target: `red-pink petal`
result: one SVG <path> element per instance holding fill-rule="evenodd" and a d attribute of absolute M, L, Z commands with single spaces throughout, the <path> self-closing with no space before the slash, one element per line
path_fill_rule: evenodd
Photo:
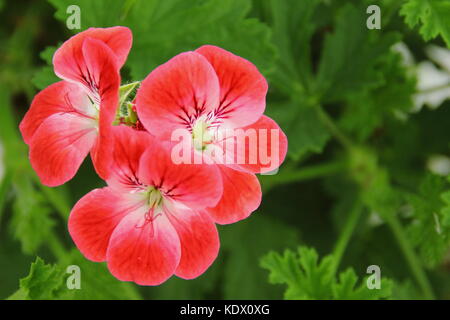
<path fill-rule="evenodd" d="M 96 122 L 94 120 L 73 114 L 54 114 L 46 119 L 35 133 L 30 143 L 30 160 L 33 167 L 40 178 L 42 183 L 49 186 L 55 186 L 60 185 L 71 179 L 75 174 L 97 138 Z"/>
<path fill-rule="evenodd" d="M 138 170 L 141 157 L 147 148 L 151 148 L 153 139 L 146 131 L 138 131 L 124 125 L 112 126 L 111 138 L 114 142 L 112 157 L 112 162 L 110 176 L 107 181 L 109 185 L 119 190 L 128 191 L 139 183 Z"/>
<path fill-rule="evenodd" d="M 118 69 L 124 64 L 132 44 L 132 35 L 130 29 L 118 26 L 120 27 L 104 28 L 90 28 L 87 30 L 79 33 L 67 40 L 55 53 L 53 59 L 53 64 L 57 75 L 64 79 L 69 79 L 73 81 L 79 81 L 79 77 L 85 71 L 85 67 L 83 59 L 82 46 L 85 39 L 89 37 L 90 38 L 100 40 L 108 46 L 114 54 L 114 59 Z"/>
<path fill-rule="evenodd" d="M 254 174 L 240 171 L 232 169 L 223 165 L 216 165 L 219 167 L 222 174 L 223 188 L 223 196 L 215 207 L 206 209 L 216 223 L 223 224 L 228 224 L 236 222 L 246 218 L 260 206 L 262 194 L 260 185 L 258 180 Z"/>
<path fill-rule="evenodd" d="M 213 110 L 218 106 L 219 98 L 219 83 L 214 69 L 202 55 L 194 52 L 186 52 L 176 56 L 150 73 L 142 83 L 138 91 L 136 108 L 140 119 L 148 131 L 156 136 L 166 139 L 170 139 L 172 132 L 180 128 L 188 129 L 196 118 Z"/>
<path fill-rule="evenodd" d="M 61 81 L 51 85 L 40 92 L 34 97 L 30 108 L 24 117 L 20 124 L 20 129 L 25 143 L 30 144 L 32 138 L 36 131 L 45 119 L 54 114 L 59 113 L 78 113 L 89 114 L 92 112 L 87 108 L 91 105 L 86 94 L 79 86 L 65 81 Z"/>
<path fill-rule="evenodd" d="M 193 279 L 204 273 L 214 261 L 218 254 L 220 243 L 218 233 L 215 224 L 209 215 L 205 212 L 198 212 L 188 209 L 174 208 L 170 210 L 165 210 L 170 221 L 176 230 L 180 239 L 181 249 L 181 259 L 175 273 L 179 277 L 186 279 Z"/>
<path fill-rule="evenodd" d="M 176 231 L 164 214 L 159 215 L 151 222 L 145 222 L 145 212 L 138 210 L 124 217 L 112 233 L 107 252 L 107 261 L 110 272 L 118 279 L 124 281 L 132 281 L 141 285 L 159 285 L 173 275 L 179 263 L 181 254 L 181 248 L 179 239 Z"/>
<path fill-rule="evenodd" d="M 236 136 L 236 161 L 238 165 L 251 172 L 258 173 L 266 173 L 274 170 L 278 168 L 284 160 L 287 152 L 288 142 L 287 137 L 275 121 L 266 116 L 262 116 L 257 122 L 246 127 L 235 130 Z"/>
<path fill-rule="evenodd" d="M 257 121 L 263 114 L 265 107 L 266 94 L 268 89 L 268 85 L 266 80 L 258 70 L 254 64 L 247 60 L 218 47 L 210 45 L 205 45 L 195 51 L 206 57 L 213 67 L 216 72 L 219 79 L 220 87 L 220 104 L 216 112 L 224 126 L 234 128 L 249 125 Z"/>
<path fill-rule="evenodd" d="M 159 143 L 155 140 L 149 149 L 143 155 L 140 162 L 139 171 L 139 178 L 147 185 L 157 186 L 163 192 L 164 196 L 195 209 L 201 209 L 208 206 L 214 206 L 218 201 L 222 194 L 222 186 L 221 177 L 219 171 L 215 165 L 199 164 L 175 164 L 171 157 L 172 145 Z"/>
<path fill-rule="evenodd" d="M 94 84 L 93 90 L 98 91 L 99 101 L 99 138 L 95 148 L 91 154 L 96 171 L 103 179 L 107 179 L 109 174 L 111 163 L 111 155 L 113 147 L 113 143 L 111 129 L 118 108 L 119 96 L 120 76 L 110 49 L 102 41 L 90 38 L 86 38 L 83 43 L 82 49 L 83 59 L 89 72 L 90 81 Z"/>
<path fill-rule="evenodd" d="M 68 226 L 70 235 L 78 248 L 86 258 L 98 262 L 106 260 L 106 253 L 109 241 L 112 233 L 124 216 L 136 210 L 143 203 L 139 203 L 138 199 L 133 199 L 133 194 L 121 194 L 108 187 L 100 189 L 96 189 L 92 191 L 79 200 L 73 208 L 69 217 Z"/>

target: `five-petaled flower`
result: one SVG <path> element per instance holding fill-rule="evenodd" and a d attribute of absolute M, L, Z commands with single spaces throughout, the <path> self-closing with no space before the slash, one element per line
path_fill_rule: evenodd
<path fill-rule="evenodd" d="M 126 59 L 131 46 L 132 38 L 131 31 L 124 27 L 113 27 L 111 28 L 91 28 L 74 36 L 64 43 L 55 53 L 53 59 L 54 71 L 63 80 L 51 85 L 36 95 L 29 110 L 20 124 L 20 128 L 24 141 L 30 146 L 30 160 L 42 183 L 49 186 L 56 186 L 64 183 L 74 176 L 85 157 L 90 151 L 97 172 L 103 179 L 107 177 L 110 160 L 108 156 L 112 143 L 109 131 L 115 116 L 119 97 L 120 76 L 119 71 Z"/>
<path fill-rule="evenodd" d="M 80 251 L 89 259 L 95 261 L 107 261 L 108 268 L 114 276 L 123 281 L 133 281 L 142 285 L 158 285 L 174 274 L 182 278 L 191 279 L 200 275 L 209 267 L 218 254 L 219 244 L 218 234 L 212 218 L 205 212 L 205 208 L 217 204 L 222 194 L 219 172 L 216 166 L 205 166 L 184 164 L 176 165 L 171 161 L 169 144 L 156 141 L 154 137 L 145 132 L 132 129 L 121 125 L 113 128 L 114 146 L 112 169 L 107 187 L 93 190 L 77 202 L 70 215 L 69 222 L 69 232 Z"/>
<path fill-rule="evenodd" d="M 172 140 L 172 133 L 180 129 L 188 130 L 192 135 L 194 152 L 203 153 L 214 147 L 216 156 L 212 156 L 210 160 L 216 163 L 220 171 L 224 191 L 221 199 L 215 207 L 205 209 L 217 223 L 226 224 L 236 222 L 249 216 L 259 206 L 261 199 L 261 191 L 259 182 L 254 173 L 264 173 L 277 168 L 283 162 L 287 149 L 287 138 L 276 123 L 268 117 L 263 115 L 268 86 L 265 79 L 251 62 L 215 46 L 206 45 L 193 52 L 186 52 L 178 55 L 151 72 L 143 82 L 137 94 L 136 106 L 139 119 L 150 133 L 162 140 Z M 253 157 L 252 151 L 258 155 L 271 149 L 274 161 L 268 166 L 261 157 Z M 229 137 L 228 132 L 221 135 L 221 131 L 231 131 L 236 132 L 232 137 L 236 142 L 228 149 L 221 137 Z M 250 130 L 258 137 L 256 145 L 250 146 L 244 134 Z M 243 158 L 242 162 L 222 160 Z M 217 148 L 224 154 L 218 157 Z M 252 164 L 251 158 L 257 159 Z"/>

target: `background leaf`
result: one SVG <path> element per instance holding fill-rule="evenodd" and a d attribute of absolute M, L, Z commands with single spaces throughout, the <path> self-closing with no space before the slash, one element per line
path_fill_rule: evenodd
<path fill-rule="evenodd" d="M 275 284 L 287 284 L 287 289 L 285 293 L 285 299 L 335 299 L 344 300 L 348 299 L 357 300 L 362 300 L 387 298 L 390 296 L 392 283 L 388 279 L 383 279 L 381 283 L 381 289 L 369 289 L 364 280 L 359 286 L 355 286 L 358 278 L 352 269 L 348 269 L 339 274 L 338 279 L 335 278 L 333 269 L 334 257 L 330 255 L 325 257 L 319 261 L 318 253 L 313 249 L 305 247 L 299 247 L 297 253 L 287 250 L 282 255 L 272 252 L 261 259 L 261 266 L 270 271 L 269 280 Z"/>
<path fill-rule="evenodd" d="M 448 18 L 450 14 L 450 3 L 445 0 L 408 0 L 403 6 L 400 13 L 405 17 L 405 21 L 411 28 L 420 24 L 420 33 L 426 41 L 430 40 L 440 35 L 444 40 L 450 49 L 450 22 Z"/>

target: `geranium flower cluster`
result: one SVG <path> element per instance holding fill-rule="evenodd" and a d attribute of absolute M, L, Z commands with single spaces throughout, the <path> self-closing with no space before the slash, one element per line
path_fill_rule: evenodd
<path fill-rule="evenodd" d="M 132 281 L 142 285 L 158 285 L 174 275 L 188 280 L 200 276 L 212 263 L 218 255 L 219 239 L 216 224 L 229 224 L 247 218 L 261 203 L 261 188 L 255 173 L 267 172 L 277 168 L 284 159 L 287 149 L 287 138 L 273 120 L 263 115 L 268 86 L 265 79 L 251 62 L 215 46 L 207 45 L 193 51 L 181 53 L 151 72 L 142 82 L 134 98 L 130 99 L 128 95 L 135 84 L 121 86 L 120 70 L 126 60 L 132 44 L 131 31 L 125 27 L 91 28 L 72 37 L 57 50 L 53 58 L 54 71 L 63 80 L 49 86 L 36 95 L 20 126 L 21 133 L 30 150 L 30 162 L 44 185 L 59 186 L 73 177 L 88 153 L 98 174 L 108 186 L 90 192 L 77 202 L 70 214 L 68 228 L 73 241 L 86 258 L 97 262 L 106 261 L 110 272 L 121 281 Z"/>

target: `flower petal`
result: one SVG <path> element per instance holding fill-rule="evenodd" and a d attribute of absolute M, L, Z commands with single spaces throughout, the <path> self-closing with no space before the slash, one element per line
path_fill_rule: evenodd
<path fill-rule="evenodd" d="M 218 254 L 220 243 L 216 226 L 210 216 L 205 212 L 198 212 L 188 209 L 175 208 L 170 211 L 166 211 L 168 217 L 179 236 L 181 247 L 181 259 L 175 273 L 179 277 L 186 279 L 193 279 L 204 273 L 214 261 Z"/>
<path fill-rule="evenodd" d="M 266 80 L 258 70 L 254 64 L 247 60 L 218 47 L 210 45 L 205 45 L 196 50 L 208 60 L 214 68 L 219 79 L 220 87 L 220 104 L 215 112 L 218 116 L 225 127 L 234 128 L 249 125 L 257 121 L 263 114 L 265 107 L 265 102 L 268 85 Z"/>
<path fill-rule="evenodd" d="M 137 94 L 137 111 L 140 119 L 147 130 L 155 136 L 169 139 L 174 130 L 181 128 L 186 129 L 191 127 L 196 118 L 213 110 L 218 106 L 219 92 L 219 85 L 217 77 L 213 68 L 203 56 L 194 52 L 186 52 L 176 56 L 150 73 L 142 83 Z"/>
<path fill-rule="evenodd" d="M 105 261 L 108 244 L 112 233 L 124 216 L 136 210 L 142 203 L 137 199 L 133 199 L 134 195 L 119 193 L 108 187 L 100 189 L 96 189 L 90 192 L 78 201 L 70 213 L 68 224 L 69 232 L 73 240 L 78 248 L 87 259 L 98 262 Z"/>
<path fill-rule="evenodd" d="M 262 116 L 257 122 L 246 127 L 235 130 L 236 136 L 236 161 L 239 166 L 253 173 L 266 173 L 274 170 L 278 168 L 284 160 L 287 152 L 288 142 L 286 136 L 277 123 L 267 116 Z"/>
<path fill-rule="evenodd" d="M 95 148 L 91 154 L 95 168 L 100 177 L 107 180 L 110 169 L 111 161 L 111 155 L 113 147 L 113 142 L 111 138 L 111 132 L 112 126 L 118 106 L 119 100 L 120 75 L 113 59 L 110 48 L 100 41 L 92 38 L 86 38 L 83 44 L 82 49 L 85 64 L 89 73 L 89 80 L 92 86 L 92 90 L 97 91 L 99 98 L 99 138 Z"/>
<path fill-rule="evenodd" d="M 180 242 L 177 234 L 174 228 L 163 213 L 159 215 L 151 222 L 146 223 L 145 216 L 145 212 L 138 210 L 124 217 L 112 233 L 107 252 L 107 261 L 110 272 L 118 279 L 124 281 L 133 281 L 138 284 L 143 285 L 158 285 L 167 280 L 175 271 L 179 263 L 181 254 Z"/>
<path fill-rule="evenodd" d="M 164 196 L 195 209 L 201 209 L 208 206 L 214 206 L 218 201 L 222 194 L 222 188 L 221 177 L 219 171 L 215 165 L 201 164 L 175 164 L 172 160 L 171 150 L 172 145 L 167 143 L 165 144 L 154 141 L 151 146 L 143 155 L 140 162 L 139 171 L 139 178 L 147 185 L 157 186 L 163 192 Z"/>
<path fill-rule="evenodd" d="M 94 144 L 97 136 L 96 124 L 94 120 L 76 115 L 70 114 L 54 114 L 44 121 L 34 135 L 30 144 L 30 160 L 33 167 L 44 185 L 51 186 L 61 185 L 73 177 L 91 148 Z"/>
<path fill-rule="evenodd" d="M 132 188 L 139 184 L 138 170 L 141 157 L 147 148 L 151 147 L 153 139 L 146 131 L 138 131 L 123 125 L 113 126 L 111 131 L 112 135 L 111 138 L 114 142 L 114 147 L 112 155 L 112 162 L 110 175 L 107 181 L 109 186 L 119 190 L 130 191 L 130 187 Z"/>
<path fill-rule="evenodd" d="M 59 113 L 80 113 L 92 116 L 91 104 L 85 92 L 78 86 L 65 81 L 61 81 L 51 85 L 40 92 L 34 97 L 30 108 L 24 117 L 20 124 L 20 130 L 24 139 L 25 143 L 30 144 L 32 138 L 36 131 L 45 119 L 54 114 Z"/>
<path fill-rule="evenodd" d="M 223 188 L 223 195 L 222 197 L 215 207 L 206 209 L 216 223 L 223 224 L 228 224 L 236 222 L 246 218 L 260 206 L 262 194 L 260 185 L 258 180 L 254 174 L 235 170 L 223 165 L 216 165 L 219 167 L 222 174 Z"/>
<path fill-rule="evenodd" d="M 123 65 L 128 55 L 132 42 L 132 35 L 130 29 L 118 26 L 120 27 L 104 28 L 90 28 L 85 31 L 79 33 L 67 40 L 55 53 L 53 59 L 53 64 L 57 75 L 63 79 L 68 79 L 78 82 L 80 77 L 85 71 L 85 65 L 83 59 L 82 47 L 83 43 L 86 38 L 98 39 L 107 45 L 114 54 L 114 58 L 118 69 Z"/>

